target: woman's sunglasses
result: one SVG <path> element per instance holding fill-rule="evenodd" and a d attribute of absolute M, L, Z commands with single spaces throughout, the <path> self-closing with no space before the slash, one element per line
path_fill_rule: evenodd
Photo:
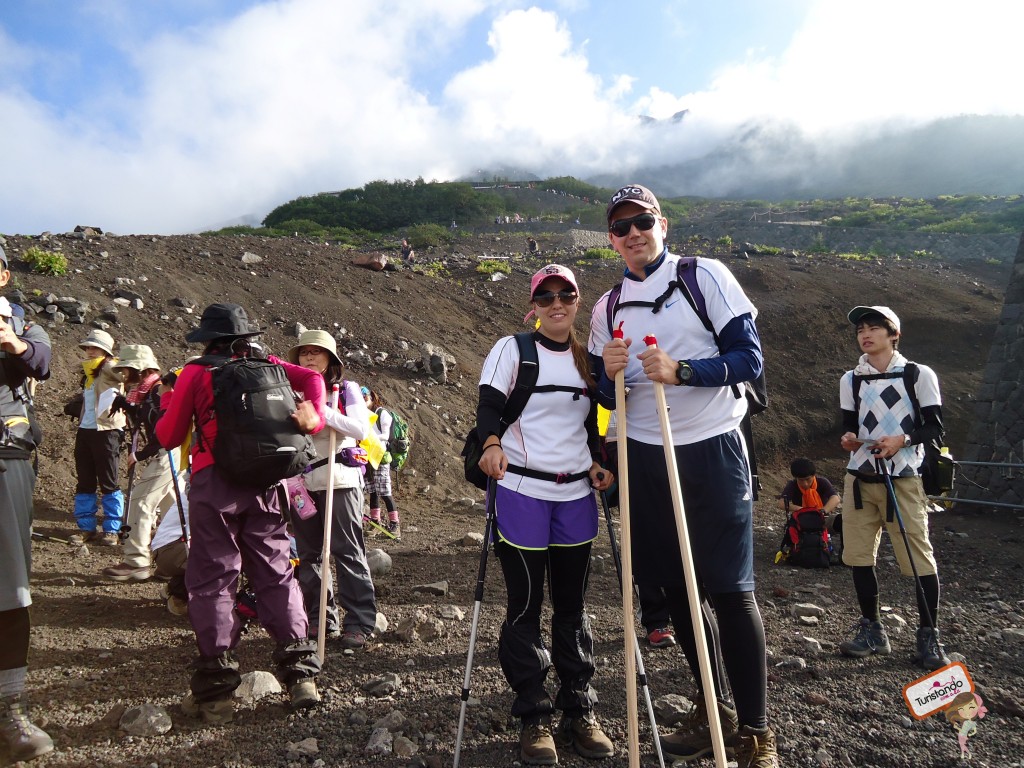
<path fill-rule="evenodd" d="M 564 289 L 557 292 L 549 291 L 540 291 L 535 293 L 532 300 L 538 307 L 545 308 L 551 306 L 557 297 L 563 305 L 570 305 L 575 303 L 578 299 L 578 295 L 575 291 Z"/>
<path fill-rule="evenodd" d="M 609 225 L 609 231 L 617 237 L 626 237 L 634 224 L 639 231 L 647 231 L 652 229 L 657 222 L 657 217 L 651 213 L 645 213 L 629 218 L 617 220 Z"/>

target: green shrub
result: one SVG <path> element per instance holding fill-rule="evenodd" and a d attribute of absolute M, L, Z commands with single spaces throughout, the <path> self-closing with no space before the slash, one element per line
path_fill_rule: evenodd
<path fill-rule="evenodd" d="M 875 259 L 873 256 L 863 254 L 855 253 L 840 253 L 836 254 L 839 258 L 849 260 L 854 260 L 867 261 Z"/>
<path fill-rule="evenodd" d="M 426 275 L 437 278 L 441 278 L 450 276 L 450 273 L 442 261 L 432 261 L 424 263 L 418 267 L 419 271 Z"/>
<path fill-rule="evenodd" d="M 437 224 L 419 224 L 408 227 L 406 237 L 415 249 L 423 249 L 430 246 L 441 246 L 450 243 L 452 239 L 451 231 L 447 228 Z"/>
<path fill-rule="evenodd" d="M 58 276 L 65 275 L 68 270 L 68 260 L 61 252 L 43 250 L 35 245 L 25 251 L 22 258 L 29 264 L 33 272 L 44 275 Z"/>
<path fill-rule="evenodd" d="M 511 274 L 511 267 L 507 261 L 499 260 L 484 260 L 479 263 L 476 268 L 476 272 L 481 274 L 490 276 L 495 273 Z"/>
<path fill-rule="evenodd" d="M 592 260 L 597 259 L 614 260 L 619 258 L 619 254 L 615 250 L 608 248 L 589 248 L 583 253 L 583 258 Z"/>
<path fill-rule="evenodd" d="M 716 240 L 716 244 L 723 249 L 727 250 L 731 250 L 733 246 L 733 238 L 729 235 L 724 235 Z"/>
<path fill-rule="evenodd" d="M 783 253 L 783 249 L 780 247 L 772 246 L 761 244 L 757 244 L 753 247 L 758 254 L 771 255 L 779 255 Z"/>
<path fill-rule="evenodd" d="M 806 251 L 810 254 L 826 254 L 830 252 L 830 250 L 825 243 L 825 239 L 822 233 L 817 233 L 811 245 Z"/>

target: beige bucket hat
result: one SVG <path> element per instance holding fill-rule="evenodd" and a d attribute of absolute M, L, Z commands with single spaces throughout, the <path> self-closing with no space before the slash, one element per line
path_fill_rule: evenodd
<path fill-rule="evenodd" d="M 301 334 L 297 344 L 289 349 L 287 354 L 288 360 L 294 364 L 298 364 L 298 354 L 301 347 L 308 346 L 316 346 L 325 350 L 334 364 L 344 365 L 337 353 L 337 342 L 329 332 L 322 330 L 307 330 Z"/>
<path fill-rule="evenodd" d="M 108 333 L 99 329 L 93 329 L 86 338 L 79 345 L 80 348 L 93 347 L 99 348 L 109 355 L 113 355 L 113 350 L 115 343 L 113 337 Z"/>
<path fill-rule="evenodd" d="M 145 345 L 126 344 L 121 346 L 120 353 L 120 360 L 112 367 L 117 368 L 130 368 L 138 371 L 142 371 L 148 369 L 161 370 L 153 352 L 149 346 Z"/>

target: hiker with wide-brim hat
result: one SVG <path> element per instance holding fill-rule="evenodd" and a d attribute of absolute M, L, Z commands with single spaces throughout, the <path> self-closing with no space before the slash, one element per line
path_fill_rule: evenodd
<path fill-rule="evenodd" d="M 112 368 L 120 373 L 128 390 L 125 396 L 116 398 L 114 407 L 122 409 L 127 414 L 131 435 L 130 450 L 127 462 L 129 475 L 128 498 L 125 521 L 130 529 L 123 542 L 122 561 L 103 570 L 101 575 L 116 582 L 145 581 L 150 577 L 152 562 L 150 543 L 164 500 L 173 501 L 173 477 L 169 458 L 154 436 L 155 424 L 159 416 L 159 393 L 155 390 L 160 378 L 160 366 L 151 348 L 141 344 L 121 345 L 119 358 Z"/>
<path fill-rule="evenodd" d="M 328 487 L 332 489 L 330 537 L 330 551 L 337 569 L 337 593 L 328 585 L 325 638 L 340 638 L 341 646 L 355 650 L 363 647 L 374 631 L 377 609 L 375 591 L 367 561 L 362 528 L 362 469 L 355 450 L 370 430 L 369 416 L 357 382 L 345 378 L 343 362 L 338 355 L 335 338 L 325 330 L 306 330 L 288 352 L 289 361 L 322 374 L 329 390 L 336 384 L 339 388 L 338 408 L 328 408 L 325 414 L 328 427 L 315 435 L 312 441 L 321 459 L 301 478 L 317 509 L 317 514 L 305 519 L 293 515 L 292 525 L 299 561 L 297 573 L 310 623 L 309 637 L 316 637 L 321 583 L 321 569 Z M 328 458 L 331 429 L 335 432 L 335 459 L 332 476 Z M 338 604 L 346 611 L 339 622 Z"/>
<path fill-rule="evenodd" d="M 573 330 L 580 298 L 576 277 L 569 268 L 553 263 L 542 268 L 531 278 L 528 318 L 536 314 L 540 327 L 522 342 L 534 346 L 538 369 L 537 383 L 519 418 L 505 430 L 503 424 L 504 408 L 517 382 L 520 360 L 520 340 L 510 335 L 499 340 L 488 354 L 480 376 L 477 432 L 484 450 L 478 467 L 494 481 L 497 538 L 494 549 L 500 562 L 507 593 L 506 613 L 499 639 L 498 657 L 505 677 L 515 694 L 510 713 L 521 720 L 520 755 L 525 764 L 550 766 L 558 761 L 551 719 L 556 709 L 562 712 L 558 740 L 585 757 L 598 758 L 613 756 L 615 747 L 601 729 L 594 712 L 598 694 L 590 684 L 595 673 L 594 642 L 585 602 L 592 543 L 598 533 L 598 512 L 593 490 L 607 490 L 615 478 L 600 463 L 594 379 L 586 349 Z M 542 638 L 540 619 L 547 581 L 552 611 L 549 647 Z M 556 669 L 560 688 L 554 700 L 547 692 L 545 682 L 551 665 Z"/>
<path fill-rule="evenodd" d="M 79 344 L 82 369 L 80 384 L 82 389 L 74 451 L 77 479 L 73 513 L 80 532 L 71 537 L 73 541 L 114 547 L 119 543 L 118 534 L 124 518 L 124 497 L 119 485 L 119 450 L 126 419 L 124 412 L 112 408 L 116 397 L 124 392 L 120 373 L 114 367 L 118 360 L 114 357 L 115 340 L 108 332 L 93 328 Z M 98 519 L 102 507 L 102 524 Z M 97 498 L 97 490 L 103 499 Z"/>
<path fill-rule="evenodd" d="M 189 496 L 190 550 L 186 574 L 189 597 L 188 615 L 196 636 L 199 655 L 192 665 L 191 692 L 182 703 L 183 710 L 211 724 L 231 722 L 234 711 L 232 693 L 242 681 L 233 652 L 240 639 L 242 624 L 233 607 L 242 564 L 259 601 L 259 619 L 276 643 L 274 654 L 278 675 L 289 692 L 293 709 L 315 706 L 320 700 L 315 681 L 321 666 L 314 644 L 308 640 L 308 624 L 300 589 L 289 560 L 290 544 L 276 484 L 268 488 L 240 485 L 215 470 L 214 447 L 217 433 L 212 374 L 213 363 L 252 355 L 248 340 L 259 333 L 251 324 L 242 306 L 219 302 L 204 309 L 198 327 L 187 334 L 187 341 L 205 344 L 205 356 L 185 366 L 173 382 L 167 377 L 161 387 L 161 415 L 155 430 L 162 447 L 174 449 L 190 437 L 195 423 L 197 432 L 191 448 L 192 475 Z M 325 387 L 321 375 L 270 355 L 265 359 L 284 368 L 293 390 L 304 398 L 292 417 L 302 432 L 315 433 L 324 427 Z"/>

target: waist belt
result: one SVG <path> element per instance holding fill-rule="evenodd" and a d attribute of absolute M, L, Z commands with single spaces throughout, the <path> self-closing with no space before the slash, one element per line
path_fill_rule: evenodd
<path fill-rule="evenodd" d="M 863 508 L 860 483 L 877 484 L 886 484 L 885 476 L 880 474 L 868 474 L 855 470 L 847 470 L 847 473 L 855 478 L 853 484 L 854 504 L 854 508 L 859 510 Z M 893 486 L 891 493 L 887 491 L 886 522 L 893 522 L 895 518 L 895 509 L 894 505 L 895 497 L 895 486 Z M 906 479 L 913 479 L 910 477 L 896 477 L 888 476 L 894 481 Z"/>
<path fill-rule="evenodd" d="M 552 482 L 559 484 L 564 484 L 578 481 L 589 477 L 589 470 L 575 473 L 552 473 L 535 470 L 515 465 L 510 464 L 506 467 L 506 471 L 526 477 Z"/>

